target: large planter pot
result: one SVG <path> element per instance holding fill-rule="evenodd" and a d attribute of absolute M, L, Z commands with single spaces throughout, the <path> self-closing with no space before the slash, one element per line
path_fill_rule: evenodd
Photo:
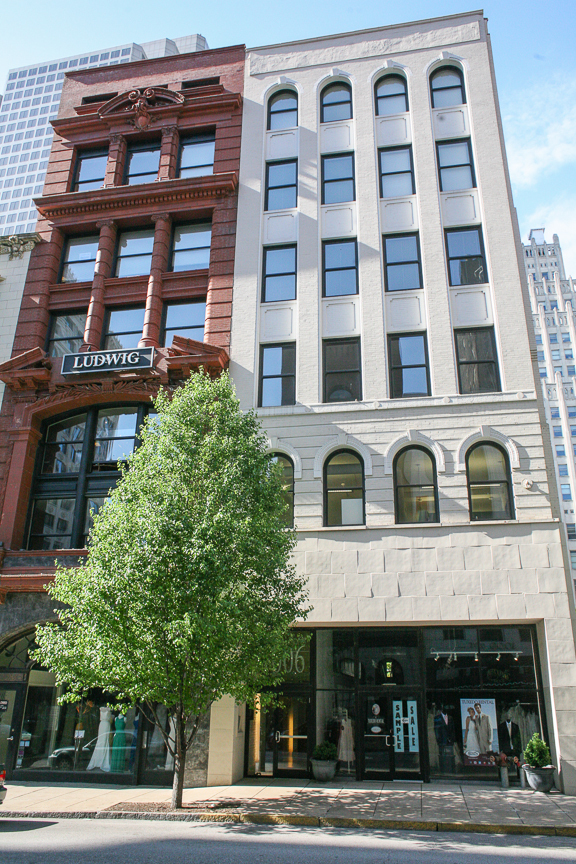
<path fill-rule="evenodd" d="M 312 772 L 315 780 L 322 782 L 327 782 L 333 780 L 336 772 L 337 765 L 337 761 L 329 760 L 319 760 L 311 759 L 312 768 Z"/>
<path fill-rule="evenodd" d="M 530 786 L 534 791 L 546 793 L 550 792 L 554 785 L 554 774 L 555 768 L 551 767 L 539 768 L 533 768 L 524 764 L 523 769 Z"/>

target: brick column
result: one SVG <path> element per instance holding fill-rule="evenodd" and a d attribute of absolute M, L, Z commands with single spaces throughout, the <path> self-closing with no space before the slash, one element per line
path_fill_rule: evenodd
<path fill-rule="evenodd" d="M 160 181 L 169 179 L 173 179 L 176 175 L 176 168 L 178 152 L 179 140 L 178 130 L 176 126 L 167 126 L 162 128 L 162 141 L 158 175 L 157 180 Z"/>
<path fill-rule="evenodd" d="M 50 315 L 49 311 L 50 285 L 57 281 L 60 267 L 65 236 L 59 228 L 53 228 L 48 241 L 40 243 L 31 253 L 27 276 L 27 281 L 20 308 L 20 315 L 13 346 L 12 357 L 25 351 L 38 347 L 44 348 Z"/>
<path fill-rule="evenodd" d="M 99 350 L 102 331 L 104 314 L 104 287 L 105 279 L 110 277 L 116 241 L 116 223 L 112 220 L 104 220 L 96 224 L 100 231 L 97 256 L 89 306 L 86 321 L 84 336 L 84 342 L 80 350 L 85 352 Z"/>
<path fill-rule="evenodd" d="M 109 139 L 109 151 L 103 187 L 109 187 L 116 186 L 122 184 L 127 148 L 127 143 L 125 137 L 114 132 Z"/>
<path fill-rule="evenodd" d="M 204 342 L 228 349 L 230 344 L 230 337 L 235 241 L 236 211 L 237 198 L 230 196 L 222 201 L 213 211 L 212 224 L 212 235 L 204 335 Z"/>
<path fill-rule="evenodd" d="M 151 217 L 155 224 L 154 241 L 150 274 L 148 283 L 144 324 L 142 338 L 139 343 L 139 347 L 159 347 L 159 342 L 162 314 L 162 274 L 167 271 L 170 248 L 171 230 L 171 217 L 167 214 L 162 214 Z"/>

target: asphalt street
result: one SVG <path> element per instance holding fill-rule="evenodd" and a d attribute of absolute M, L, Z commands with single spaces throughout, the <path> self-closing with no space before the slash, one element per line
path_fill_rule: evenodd
<path fill-rule="evenodd" d="M 522 862 L 574 862 L 576 855 L 576 838 L 391 831 L 256 826 L 134 820 L 80 820 L 0 819 L 0 861 L 5 864 L 101 864 L 119 861 L 147 864 L 255 864 L 259 862 L 278 864 L 435 864 L 505 864 Z"/>

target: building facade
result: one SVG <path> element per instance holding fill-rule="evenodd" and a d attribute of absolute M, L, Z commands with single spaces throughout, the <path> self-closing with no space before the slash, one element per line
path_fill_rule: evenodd
<path fill-rule="evenodd" d="M 101 68 L 142 60 L 187 53 L 209 48 L 203 36 L 197 34 L 175 39 L 162 39 L 140 45 L 132 43 L 21 67 L 10 68 L 0 109 L 0 236 L 34 231 L 37 215 L 33 200 L 42 190 L 53 138 L 51 123 L 57 116 L 66 71 Z"/>
<path fill-rule="evenodd" d="M 243 407 L 256 408 L 270 438 L 270 450 L 283 463 L 298 537 L 295 561 L 308 580 L 313 610 L 303 626 L 313 631 L 310 655 L 287 658 L 284 708 L 266 717 L 248 717 L 248 771 L 305 774 L 313 745 L 327 739 L 338 745 L 340 770 L 358 779 L 496 778 L 495 752 L 519 755 L 535 730 L 550 741 L 562 789 L 576 792 L 576 678 L 572 598 L 568 590 L 554 476 L 547 477 L 547 439 L 527 320 L 530 310 L 506 164 L 487 25 L 480 12 L 247 51 L 230 366 Z"/>
<path fill-rule="evenodd" d="M 576 480 L 576 367 L 574 357 L 576 334 L 574 312 L 576 301 L 574 281 L 565 274 L 562 252 L 558 235 L 553 235 L 552 243 L 546 243 L 544 229 L 531 229 L 528 244 L 523 244 L 524 262 L 528 281 L 532 318 L 536 344 L 538 365 L 560 498 L 561 517 L 565 526 L 573 585 L 576 578 L 576 519 L 575 512 Z"/>
<path fill-rule="evenodd" d="M 66 74 L 43 195 L 35 200 L 39 213 L 36 247 L 32 250 L 10 359 L 0 365 L 0 378 L 6 387 L 0 423 L 1 522 L 0 527 L 0 698 L 5 706 L 0 729 L 0 760 L 14 777 L 45 778 L 55 771 L 64 779 L 171 784 L 173 764 L 159 731 L 137 710 L 118 720 L 106 706 L 106 695 L 98 691 L 77 705 L 57 706 L 58 691 L 52 674 L 29 661 L 36 624 L 53 617 L 52 603 L 42 588 L 54 571 L 55 560 L 71 566 L 82 561 L 91 518 L 119 477 L 118 465 L 135 446 L 137 431 L 159 386 L 175 387 L 201 365 L 215 376 L 228 364 L 245 46 L 236 46 Z M 208 743 L 211 720 L 207 718 L 188 771 L 188 784 L 211 782 Z M 121 745 L 115 749 L 109 731 L 122 728 Z M 168 730 L 171 722 L 165 708 L 158 707 Z"/>

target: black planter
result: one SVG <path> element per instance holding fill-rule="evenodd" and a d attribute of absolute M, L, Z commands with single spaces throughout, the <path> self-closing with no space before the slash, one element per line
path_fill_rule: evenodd
<path fill-rule="evenodd" d="M 551 791 L 554 785 L 554 767 L 534 768 L 525 764 L 522 769 L 525 773 L 526 777 L 531 788 L 535 791 L 546 793 Z"/>

